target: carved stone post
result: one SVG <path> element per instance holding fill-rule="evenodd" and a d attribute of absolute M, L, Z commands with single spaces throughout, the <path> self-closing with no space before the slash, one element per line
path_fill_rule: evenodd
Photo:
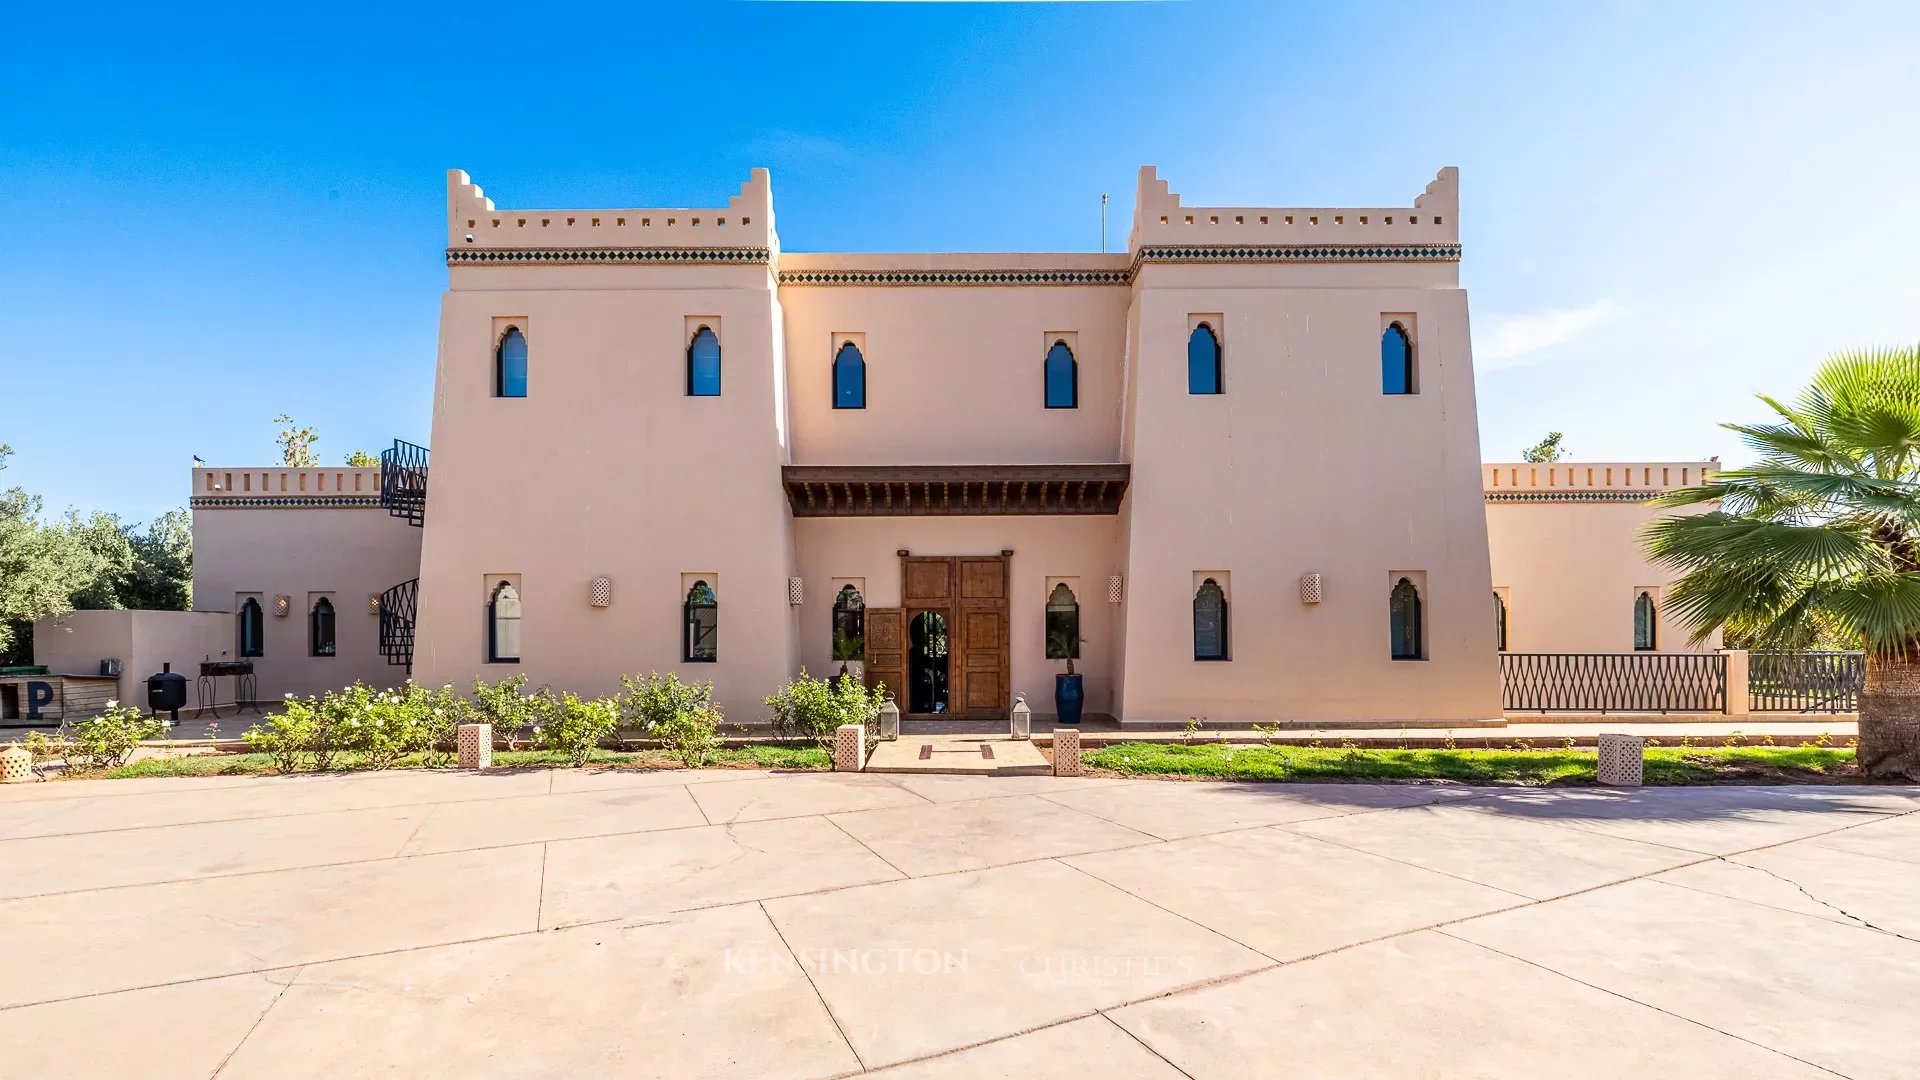
<path fill-rule="evenodd" d="M 457 766 L 462 769 L 479 770 L 490 768 L 493 749 L 493 738 L 490 724 L 461 724 L 457 730 Z"/>
<path fill-rule="evenodd" d="M 1053 730 L 1053 776 L 1083 776 L 1083 767 L 1081 749 L 1080 732 L 1076 729 L 1064 727 Z"/>
<path fill-rule="evenodd" d="M 1598 757 L 1597 780 L 1600 785 L 1636 787 L 1642 785 L 1644 772 L 1644 739 L 1639 736 L 1620 734 L 1601 734 L 1598 738 Z"/>
<path fill-rule="evenodd" d="M 835 771 L 863 771 L 866 758 L 866 730 L 863 724 L 846 724 L 835 729 L 832 752 L 832 766 Z"/>

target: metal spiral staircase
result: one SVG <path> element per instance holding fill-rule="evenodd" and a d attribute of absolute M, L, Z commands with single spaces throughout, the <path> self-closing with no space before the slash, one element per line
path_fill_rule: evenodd
<path fill-rule="evenodd" d="M 381 453 L 380 503 L 392 516 L 405 519 L 412 527 L 423 527 L 426 508 L 429 451 L 426 447 L 396 439 L 391 448 Z M 386 590 L 379 598 L 379 649 L 391 665 L 405 667 L 410 675 L 414 647 L 419 581 L 417 577 Z"/>

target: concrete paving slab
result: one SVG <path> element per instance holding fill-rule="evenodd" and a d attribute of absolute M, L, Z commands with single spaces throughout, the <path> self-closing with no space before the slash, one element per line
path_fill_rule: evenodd
<path fill-rule="evenodd" d="M 707 820 L 683 785 L 657 785 L 546 796 L 531 800 L 509 799 L 437 804 L 401 852 L 408 855 L 621 833 L 640 832 L 707 825 Z"/>
<path fill-rule="evenodd" d="M 1155 838 L 1033 795 L 834 814 L 831 820 L 910 877 L 976 869 L 1036 859 L 1155 843 Z"/>
<path fill-rule="evenodd" d="M 1549 822 L 1568 827 L 1709 854 L 1724 854 L 1806 838 L 1876 820 L 1890 811 L 1882 797 L 1842 787 L 1823 787 L 1789 795 L 1766 789 L 1727 787 L 1620 789 L 1507 789 L 1459 805 L 1473 812 Z"/>
<path fill-rule="evenodd" d="M 1084 787 L 1114 787 L 1151 781 L 1086 777 L 1017 776 L 981 776 L 946 774 L 905 774 L 888 776 L 889 781 L 932 802 L 949 802 L 975 799 L 1062 792 Z"/>
<path fill-rule="evenodd" d="M 1155 847 L 1071 857 L 1061 860 L 1129 893 L 1207 927 L 1277 960 L 1293 960 L 1385 936 L 1527 903 L 1524 897 L 1271 827 L 1186 839 Z"/>
<path fill-rule="evenodd" d="M 1213 986 L 1114 1010 L 1111 1018 L 1196 1080 L 1289 1080 L 1299 1077 L 1381 1080 L 1474 1078 L 1478 1080 L 1616 1080 L 1623 1077 L 1686 1077 L 1690 1080 L 1810 1080 L 1831 1075 L 1756 1046 L 1436 933 L 1424 932 L 1375 943 Z"/>
<path fill-rule="evenodd" d="M 0 1007 L 197 979 L 532 930 L 538 909 L 540 847 L 529 846 L 0 901 L 0 926 L 6 927 L 8 962 L 0 967 Z"/>
<path fill-rule="evenodd" d="M 815 773 L 782 775 L 734 783 L 696 785 L 688 789 L 711 821 L 719 824 L 909 805 L 924 805 L 926 801 L 881 777 L 856 774 Z"/>
<path fill-rule="evenodd" d="M 1913 1076 L 1916 1047 L 1911 1003 L 1920 999 L 1920 945 L 1869 930 L 1652 881 L 1637 881 L 1450 926 L 1446 932 L 1858 1080 L 1904 1080 Z"/>
<path fill-rule="evenodd" d="M 1200 927 L 1057 863 L 1043 862 L 769 901 L 764 905 L 797 956 L 822 960 L 812 978 L 862 1060 L 870 1068 L 946 1051 L 1084 1015 L 1089 1011 L 1264 966 L 1268 960 Z"/>
<path fill-rule="evenodd" d="M 1315 785 L 1202 782 L 1162 782 L 1127 788 L 1097 787 L 1046 794 L 1045 798 L 1157 837 L 1167 839 L 1407 805 L 1443 796 L 1434 793 L 1442 789 L 1337 784 Z"/>
<path fill-rule="evenodd" d="M 0 804 L 58 799 L 91 799 L 157 793 L 175 793 L 192 790 L 226 790 L 289 779 L 265 775 L 242 775 L 238 776 L 182 777 L 75 780 L 50 779 L 31 783 L 0 785 Z"/>
<path fill-rule="evenodd" d="M 551 843 L 547 848 L 541 925 L 544 929 L 596 920 L 656 917 L 673 911 L 894 880 L 903 875 L 840 829 L 819 816 Z"/>
<path fill-rule="evenodd" d="M 1920 864 L 1880 858 L 1798 842 L 1781 847 L 1748 852 L 1686 867 L 1659 875 L 1655 880 L 1840 922 L 1847 925 L 1873 927 L 1920 942 Z"/>
<path fill-rule="evenodd" d="M 1843 830 L 1827 833 L 1807 841 L 1808 846 L 1844 851 L 1904 862 L 1920 864 L 1920 814 L 1886 818 Z"/>
<path fill-rule="evenodd" d="M 764 769 L 699 769 L 578 768 L 553 770 L 550 793 L 555 795 L 589 791 L 620 790 L 659 786 L 680 786 L 703 783 L 720 783 L 761 778 L 776 775 L 773 771 Z"/>
<path fill-rule="evenodd" d="M 1292 823 L 1282 828 L 1537 899 L 1546 899 L 1674 867 L 1703 858 L 1700 854 L 1519 818 L 1474 812 L 1458 804 L 1407 808 Z"/>
<path fill-rule="evenodd" d="M 761 910 L 750 906 L 685 915 L 653 925 L 591 927 L 309 966 L 232 1058 L 222 1080 L 388 1075 L 399 1076 L 746 1078 L 753 1080 L 830 1076 L 858 1069 L 858 1063 Z"/>
<path fill-rule="evenodd" d="M 28 1080 L 125 1080 L 208 1080 L 280 994 L 293 974 L 292 970 L 197 981 L 11 1009 L 0 1010 L 0 1075 Z"/>
<path fill-rule="evenodd" d="M 974 1080 L 981 1077 L 1018 1078 L 1022 1080 L 1181 1080 L 1183 1075 L 1102 1015 L 1096 1015 L 1000 1041 L 869 1074 L 887 1080 Z"/>
<path fill-rule="evenodd" d="M 218 822 L 0 841 L 0 899 L 390 858 L 426 820 L 434 806 L 412 807 Z"/>

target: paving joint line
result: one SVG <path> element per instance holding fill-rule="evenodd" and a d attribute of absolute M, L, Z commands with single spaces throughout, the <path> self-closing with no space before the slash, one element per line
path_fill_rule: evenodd
<path fill-rule="evenodd" d="M 868 1067 L 858 1049 L 854 1046 L 841 1021 L 818 987 L 811 972 L 801 960 L 762 901 L 755 903 L 767 923 L 802 973 L 823 1009 L 827 1013 L 862 1073 L 868 1071 Z"/>
<path fill-rule="evenodd" d="M 1099 1015 L 1110 1024 L 1176 1072 L 1190 1080 L 1196 1080 L 1193 1074 L 1177 1065 L 1163 1053 L 1148 1043 L 1140 1036 L 1116 1020 L 1105 1010 L 1100 1010 Z"/>
<path fill-rule="evenodd" d="M 914 876 L 907 873 L 898 866 L 881 854 L 865 841 L 853 834 L 838 822 L 834 820 L 834 815 L 826 814 L 820 814 L 820 818 L 898 874 L 901 880 L 911 880 Z"/>
<path fill-rule="evenodd" d="M 221 1060 L 210 1076 L 209 1080 L 217 1080 L 234 1058 L 264 1022 L 267 1016 L 280 1002 L 287 992 L 298 979 L 305 966 L 303 965 L 291 974 L 279 987 L 273 998 L 259 1014 L 234 1046 Z"/>

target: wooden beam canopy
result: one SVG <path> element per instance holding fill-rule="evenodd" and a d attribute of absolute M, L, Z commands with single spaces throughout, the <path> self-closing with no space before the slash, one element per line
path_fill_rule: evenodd
<path fill-rule="evenodd" d="M 876 516 L 1117 515 L 1129 481 L 1131 467 L 1124 463 L 1081 464 L 937 466 L 921 465 L 784 465 L 783 481 L 794 517 Z"/>

